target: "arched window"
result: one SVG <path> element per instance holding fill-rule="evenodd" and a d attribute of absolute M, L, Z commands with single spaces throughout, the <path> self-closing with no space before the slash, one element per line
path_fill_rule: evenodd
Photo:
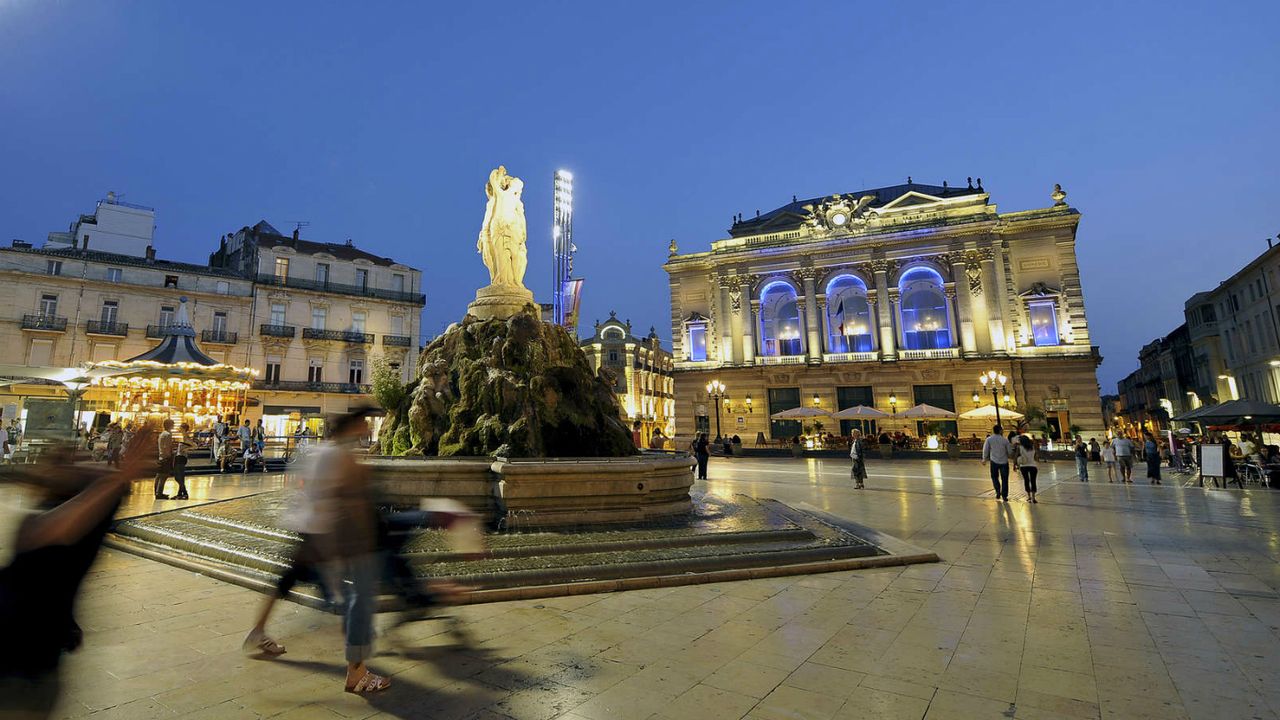
<path fill-rule="evenodd" d="M 904 348 L 910 350 L 942 349 L 951 347 L 951 338 L 947 300 L 943 291 L 943 279 L 937 271 L 927 267 L 916 267 L 905 272 L 899 281 L 901 314 Z"/>
<path fill-rule="evenodd" d="M 795 289 L 785 282 L 776 281 L 767 285 L 761 293 L 760 306 L 761 340 L 761 356 L 787 356 L 803 354 L 802 330 Z"/>
<path fill-rule="evenodd" d="M 873 336 L 873 326 L 869 304 L 867 300 L 867 289 L 863 281 L 852 275 L 841 275 L 830 281 L 826 289 L 826 307 L 829 351 L 835 353 L 858 352 L 869 352 L 874 349 Z"/>

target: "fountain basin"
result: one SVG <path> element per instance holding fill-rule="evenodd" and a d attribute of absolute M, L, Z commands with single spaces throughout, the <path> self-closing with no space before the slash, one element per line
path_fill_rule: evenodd
<path fill-rule="evenodd" d="M 382 494 L 396 504 L 415 505 L 424 498 L 443 497 L 462 502 L 495 524 L 503 520 L 525 527 L 544 527 L 639 522 L 688 513 L 692 508 L 690 493 L 694 480 L 691 460 L 687 455 L 647 454 L 620 458 L 540 458 L 518 459 L 471 457 L 426 458 L 375 456 L 361 461 L 372 469 Z"/>

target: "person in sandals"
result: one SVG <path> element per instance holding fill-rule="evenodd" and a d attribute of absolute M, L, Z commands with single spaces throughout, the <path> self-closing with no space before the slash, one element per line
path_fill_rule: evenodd
<path fill-rule="evenodd" d="M 329 569 L 344 588 L 346 656 L 347 666 L 345 690 L 357 694 L 378 692 L 390 688 L 390 681 L 368 669 L 366 661 L 373 651 L 373 615 L 381 567 L 377 550 L 377 519 L 368 470 L 355 461 L 352 449 L 367 432 L 365 419 L 372 409 L 359 409 L 330 422 L 331 438 L 308 454 L 302 494 L 299 499 L 297 527 L 306 539 L 295 562 L 311 562 Z M 268 657 L 285 653 L 284 646 L 265 635 L 265 626 L 273 598 L 265 605 L 257 623 L 244 642 L 245 650 L 257 650 Z"/>

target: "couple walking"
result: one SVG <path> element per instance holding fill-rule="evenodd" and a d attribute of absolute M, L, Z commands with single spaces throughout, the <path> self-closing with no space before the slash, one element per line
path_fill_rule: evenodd
<path fill-rule="evenodd" d="M 1031 503 L 1036 503 L 1038 468 L 1035 443 L 1029 436 L 1011 433 L 1011 437 L 1005 437 L 1002 426 L 996 425 L 984 443 L 982 451 L 982 463 L 989 463 L 990 475 L 996 495 L 997 501 L 1008 502 L 1008 482 L 1011 463 L 1018 469 L 1023 479 L 1025 490 Z"/>

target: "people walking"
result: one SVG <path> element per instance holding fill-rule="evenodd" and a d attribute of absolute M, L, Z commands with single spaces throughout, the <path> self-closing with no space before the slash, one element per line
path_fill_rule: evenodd
<path fill-rule="evenodd" d="M 259 418 L 258 422 L 254 429 L 253 438 L 258 450 L 259 454 L 265 454 L 266 436 L 266 432 L 263 418 Z"/>
<path fill-rule="evenodd" d="M 228 459 L 228 444 L 230 429 L 226 421 L 224 416 L 218 416 L 213 426 L 212 450 L 213 454 L 213 458 L 219 469 L 219 472 L 225 473 Z"/>
<path fill-rule="evenodd" d="M 174 464 L 174 443 L 172 432 L 174 425 L 171 419 L 166 418 L 162 424 L 162 430 L 157 439 L 157 448 L 158 452 L 157 467 L 154 483 L 154 498 L 164 500 L 170 498 L 164 492 L 165 486 L 169 477 L 173 474 Z"/>
<path fill-rule="evenodd" d="M 123 448 L 124 433 L 123 430 L 118 422 L 113 422 L 108 427 L 106 433 L 106 444 L 107 450 L 106 461 L 108 466 L 119 468 L 120 464 L 120 455 Z"/>
<path fill-rule="evenodd" d="M 237 430 L 237 438 L 239 442 L 239 451 L 242 456 L 254 445 L 254 434 L 249 420 L 245 419 L 243 423 Z"/>
<path fill-rule="evenodd" d="M 152 457 L 154 437 L 142 432 L 123 451 L 120 466 L 110 473 L 71 464 L 71 454 L 54 450 L 43 456 L 39 464 L 13 470 L 9 476 L 31 501 L 32 512 L 23 512 L 13 530 L 14 534 L 0 542 L 0 550 L 8 555 L 0 568 L 0 634 L 9 650 L 0 655 L 0 717 L 45 718 L 52 716 L 60 695 L 62 655 L 79 647 L 85 639 L 73 613 L 80 586 L 94 562 L 120 501 L 136 478 L 144 477 Z"/>
<path fill-rule="evenodd" d="M 1090 438 L 1089 443 L 1089 458 L 1091 462 L 1098 463 L 1102 463 L 1101 452 L 1101 446 L 1096 438 Z"/>
<path fill-rule="evenodd" d="M 1106 469 L 1109 483 L 1114 482 L 1116 469 L 1116 454 L 1115 449 L 1111 440 L 1107 440 L 1103 446 L 1101 451 L 1101 455 Z"/>
<path fill-rule="evenodd" d="M 1088 463 L 1089 457 L 1088 446 L 1081 437 L 1077 436 L 1075 440 L 1074 453 L 1078 478 L 1082 482 L 1089 482 L 1088 469 Z"/>
<path fill-rule="evenodd" d="M 850 449 L 850 457 L 852 461 L 851 476 L 855 483 L 855 489 L 863 489 L 867 474 L 865 464 L 866 450 L 860 430 L 854 429 L 851 434 Z"/>
<path fill-rule="evenodd" d="M 376 551 L 378 522 L 368 470 L 356 462 L 352 450 L 366 431 L 366 418 L 372 410 L 360 409 L 331 422 L 331 438 L 308 454 L 301 504 L 296 522 L 311 537 L 300 546 L 306 554 L 318 550 L 319 562 L 331 565 L 343 582 L 345 613 L 344 620 L 346 669 L 345 690 L 358 695 L 382 691 L 390 687 L 390 680 L 371 671 L 366 664 L 373 651 L 373 615 L 381 563 Z M 246 648 L 259 650 L 267 655 L 280 655 L 285 648 L 265 635 L 266 620 L 274 603 L 272 598 L 265 605 L 245 642 Z"/>
<path fill-rule="evenodd" d="M 710 455 L 710 446 L 706 432 L 699 432 L 696 436 L 691 446 L 691 449 L 696 461 L 697 467 L 697 479 L 702 480 L 707 480 L 707 468 Z"/>
<path fill-rule="evenodd" d="M 1003 434 L 1003 429 L 999 424 L 993 427 L 992 434 L 987 437 L 982 447 L 982 463 L 990 463 L 990 475 L 995 491 L 998 500 L 1008 501 L 1008 490 L 1009 464 L 1012 447 L 1009 441 Z"/>
<path fill-rule="evenodd" d="M 1036 459 L 1037 449 L 1034 441 L 1028 435 L 1019 435 L 1014 447 L 1014 462 L 1023 479 L 1024 489 L 1028 495 L 1030 503 L 1039 503 L 1036 497 L 1037 491 L 1038 464 Z"/>
<path fill-rule="evenodd" d="M 1135 449 L 1134 444 L 1127 436 L 1119 436 L 1113 440 L 1112 445 L 1114 451 L 1122 482 L 1132 483 L 1132 477 L 1133 455 Z"/>
<path fill-rule="evenodd" d="M 1160 471 L 1161 459 L 1160 451 L 1157 443 L 1153 435 L 1149 432 L 1144 432 L 1144 451 L 1147 468 L 1147 477 L 1150 483 L 1155 484 L 1161 484 L 1161 475 Z"/>
<path fill-rule="evenodd" d="M 181 437 L 174 441 L 173 464 L 173 475 L 178 485 L 178 493 L 174 499 L 183 500 L 189 499 L 188 491 L 185 482 L 185 470 L 188 463 L 188 452 L 191 446 L 189 441 L 190 425 L 184 422 L 180 427 Z"/>

